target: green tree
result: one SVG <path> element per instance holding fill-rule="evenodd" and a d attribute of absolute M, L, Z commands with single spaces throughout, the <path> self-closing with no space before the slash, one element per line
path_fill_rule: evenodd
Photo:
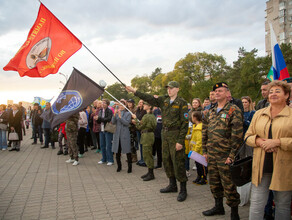
<path fill-rule="evenodd" d="M 135 88 L 142 92 L 147 93 L 151 92 L 151 79 L 146 75 L 140 77 L 139 76 L 135 76 L 131 81 L 131 85 Z"/>

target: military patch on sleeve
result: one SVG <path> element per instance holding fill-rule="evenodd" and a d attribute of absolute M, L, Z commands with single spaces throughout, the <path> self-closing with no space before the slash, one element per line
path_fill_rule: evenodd
<path fill-rule="evenodd" d="M 188 113 L 184 113 L 184 118 L 187 119 L 188 119 Z"/>
<path fill-rule="evenodd" d="M 183 109 L 188 108 L 188 106 L 186 105 L 181 108 Z"/>
<path fill-rule="evenodd" d="M 230 108 L 228 114 L 229 115 L 231 115 L 235 110 L 235 108 L 231 107 Z"/>

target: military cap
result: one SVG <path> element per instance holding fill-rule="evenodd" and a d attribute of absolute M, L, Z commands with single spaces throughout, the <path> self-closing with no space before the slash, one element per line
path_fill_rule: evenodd
<path fill-rule="evenodd" d="M 168 82 L 168 83 L 166 87 L 167 88 L 168 87 L 175 88 L 179 88 L 179 83 L 176 81 L 172 81 Z"/>
<path fill-rule="evenodd" d="M 128 101 L 127 99 L 127 102 L 131 102 L 131 103 L 135 104 L 135 101 L 133 99 L 129 99 Z"/>
<path fill-rule="evenodd" d="M 288 83 L 292 83 L 292 77 L 288 77 L 290 78 L 286 78 L 281 81 L 286 81 Z"/>
<path fill-rule="evenodd" d="M 213 86 L 213 90 L 214 92 L 217 88 L 224 87 L 228 89 L 228 87 L 227 83 L 223 82 L 219 82 L 221 83 L 217 83 Z"/>
<path fill-rule="evenodd" d="M 146 105 L 151 106 L 149 103 L 144 101 L 143 105 Z"/>

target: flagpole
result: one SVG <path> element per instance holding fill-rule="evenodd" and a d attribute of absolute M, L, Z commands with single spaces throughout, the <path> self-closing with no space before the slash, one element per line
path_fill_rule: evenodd
<path fill-rule="evenodd" d="M 113 76 L 125 87 L 127 86 L 112 72 L 99 58 L 90 50 L 89 49 L 85 44 L 81 42 L 84 47 L 99 61 Z"/>
<path fill-rule="evenodd" d="M 126 109 L 132 114 L 130 115 L 134 115 L 134 113 L 130 111 L 127 107 L 116 98 L 106 90 L 103 90 L 114 99 L 120 104 L 124 107 L 126 108 L 124 109 Z M 137 120 L 139 121 L 138 118 Z"/>

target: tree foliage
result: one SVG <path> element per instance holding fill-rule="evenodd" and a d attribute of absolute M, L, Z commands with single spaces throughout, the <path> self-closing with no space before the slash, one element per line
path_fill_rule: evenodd
<path fill-rule="evenodd" d="M 209 54 L 205 52 L 188 53 L 185 57 L 177 61 L 172 71 L 165 73 L 163 73 L 161 68 L 157 68 L 151 73 L 149 75 L 145 74 L 142 76 L 135 76 L 131 81 L 132 86 L 142 92 L 158 95 L 165 95 L 166 91 L 165 87 L 169 81 L 177 80 L 180 84 L 180 90 L 179 95 L 189 102 L 194 98 L 197 97 L 202 100 L 208 96 L 214 84 L 218 82 L 224 82 L 228 83 L 233 97 L 240 98 L 247 95 L 257 101 L 261 98 L 260 91 L 261 83 L 265 80 L 272 63 L 271 56 L 258 57 L 257 55 L 258 49 L 253 49 L 249 51 L 242 47 L 238 51 L 238 57 L 236 61 L 234 61 L 232 66 L 227 65 L 225 58 L 221 55 L 213 54 Z M 107 89 L 118 98 L 134 98 L 130 96 L 119 83 L 115 83 Z M 292 49 L 290 44 L 282 44 L 281 49 L 289 71 L 290 73 L 292 70 Z"/>

